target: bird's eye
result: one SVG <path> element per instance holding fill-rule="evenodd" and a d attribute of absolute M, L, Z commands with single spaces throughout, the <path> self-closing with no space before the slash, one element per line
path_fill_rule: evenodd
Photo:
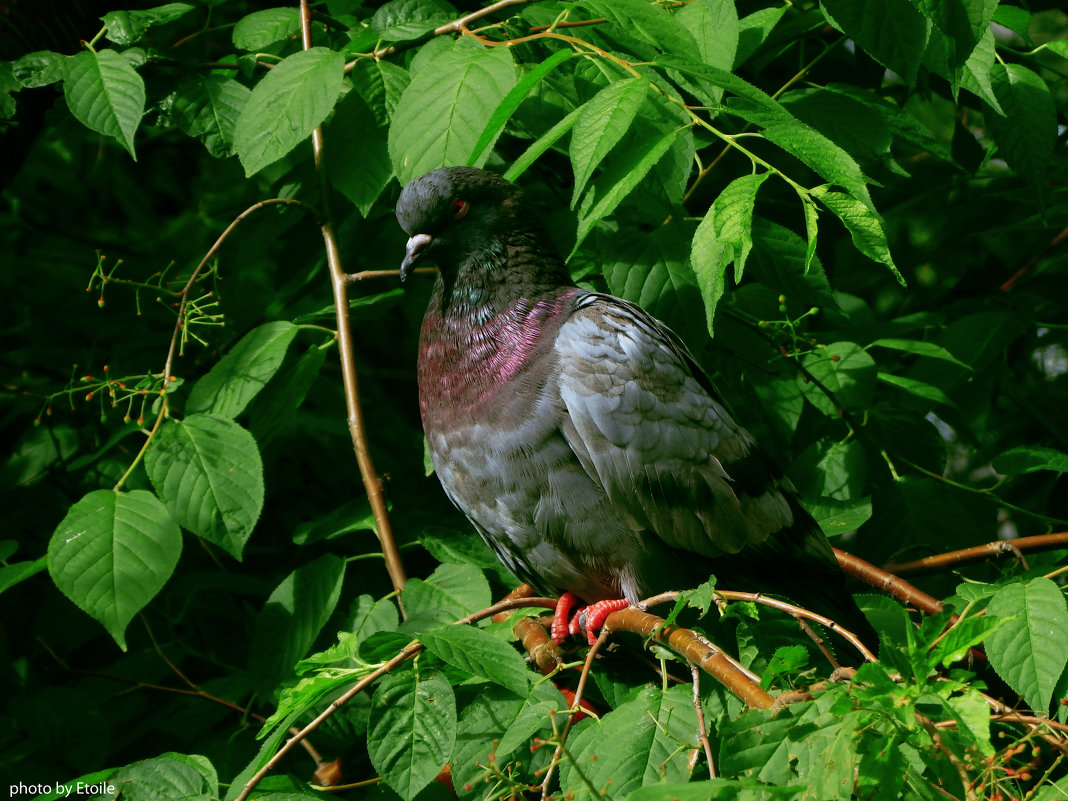
<path fill-rule="evenodd" d="M 453 218 L 458 220 L 464 217 L 468 213 L 469 207 L 469 202 L 462 200 L 456 200 L 452 205 L 451 210 Z"/>

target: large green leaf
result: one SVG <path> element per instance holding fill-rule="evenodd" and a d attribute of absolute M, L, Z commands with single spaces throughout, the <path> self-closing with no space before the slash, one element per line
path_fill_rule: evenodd
<path fill-rule="evenodd" d="M 156 491 L 179 523 L 198 536 L 216 544 L 238 559 L 262 510 L 264 498 L 263 467 L 255 441 L 250 433 L 231 420 L 210 415 L 191 415 L 181 422 L 170 420 L 159 429 L 145 457 L 146 469 Z"/>
<path fill-rule="evenodd" d="M 1006 619 L 1006 623 L 993 632 L 986 641 L 986 651 L 992 666 L 1011 687 L 1022 695 L 1029 706 L 1042 716 L 1049 712 L 1054 687 L 1068 662 L 1068 609 L 1061 588 L 1048 578 L 1036 578 L 1027 583 L 1010 583 L 995 594 L 988 607 L 988 614 Z"/>
<path fill-rule="evenodd" d="M 422 174 L 445 165 L 464 164 L 497 107 L 516 83 L 516 75 L 511 53 L 507 48 L 487 48 L 461 40 L 440 54 L 416 73 L 400 98 L 389 133 L 388 148 L 394 169 L 402 184 Z M 486 154 L 474 165 L 479 167 Z"/>
<path fill-rule="evenodd" d="M 692 701 L 692 688 L 683 685 L 673 687 L 666 692 L 646 687 L 634 700 L 621 705 L 568 740 L 568 748 L 573 760 L 565 761 L 561 767 L 561 785 L 565 793 L 586 794 L 588 787 L 579 773 L 579 768 L 596 789 L 611 788 L 611 793 L 621 798 L 642 785 L 665 781 L 684 781 L 689 775 L 687 746 L 695 748 L 696 714 Z"/>
<path fill-rule="evenodd" d="M 252 51 L 261 50 L 274 43 L 300 35 L 300 19 L 299 10 L 295 7 L 278 7 L 255 11 L 241 18 L 234 27 L 232 34 L 232 40 L 235 47 L 241 50 Z"/>
<path fill-rule="evenodd" d="M 331 183 L 355 204 L 365 218 L 393 176 L 387 145 L 388 128 L 378 123 L 372 110 L 358 91 L 352 90 L 340 101 L 325 131 L 325 153 L 326 173 Z"/>
<path fill-rule="evenodd" d="M 1037 446 L 1021 446 L 1009 450 L 994 458 L 992 465 L 997 472 L 1007 475 L 1018 475 L 1043 470 L 1048 470 L 1060 472 L 1068 472 L 1068 454 L 1052 448 Z"/>
<path fill-rule="evenodd" d="M 443 0 L 390 0 L 376 10 L 371 20 L 371 27 L 383 40 L 392 42 L 416 39 L 458 16 L 455 8 Z"/>
<path fill-rule="evenodd" d="M 570 156 L 574 173 L 574 184 L 571 203 L 573 209 L 595 168 L 627 132 L 643 102 L 649 83 L 644 78 L 636 77 L 611 83 L 599 92 L 584 105 L 571 133 Z"/>
<path fill-rule="evenodd" d="M 286 321 L 277 321 L 259 326 L 247 334 L 202 378 L 194 385 L 186 405 L 186 414 L 211 414 L 232 419 L 242 413 L 248 404 L 267 384 L 282 365 L 289 345 L 297 334 L 298 327 Z"/>
<path fill-rule="evenodd" d="M 203 75 L 187 75 L 179 84 L 174 97 L 174 118 L 179 128 L 188 135 L 200 138 L 211 155 L 219 158 L 231 155 L 238 118 L 251 93 L 249 89 L 232 78 L 215 74 Z"/>
<path fill-rule="evenodd" d="M 523 696 L 529 688 L 533 677 L 522 658 L 512 645 L 501 640 L 484 631 L 468 626 L 452 625 L 421 633 L 418 637 L 428 650 L 443 661 L 474 675 L 489 679 Z"/>
<path fill-rule="evenodd" d="M 797 378 L 798 385 L 812 404 L 826 415 L 836 417 L 842 409 L 863 409 L 870 406 L 874 393 L 877 370 L 874 360 L 855 342 L 843 341 L 830 344 L 805 356 L 802 363 L 814 379 L 834 396 L 834 401 L 821 389 L 803 376 Z"/>
<path fill-rule="evenodd" d="M 277 681 L 291 675 L 294 665 L 307 654 L 320 631 L 334 611 L 340 596 L 346 563 L 332 554 L 325 554 L 316 560 L 293 571 L 273 590 L 257 617 L 250 650 L 250 669 L 260 680 L 266 690 L 272 689 Z"/>
<path fill-rule="evenodd" d="M 372 699 L 367 745 L 371 763 L 384 781 L 406 801 L 410 801 L 437 776 L 451 756 L 455 740 L 457 720 L 454 695 L 450 684 L 440 673 L 408 671 L 404 673 L 388 676 L 379 686 Z"/>
<path fill-rule="evenodd" d="M 845 193 L 830 191 L 825 185 L 812 190 L 812 194 L 816 197 L 839 218 L 849 232 L 856 248 L 867 257 L 888 267 L 900 284 L 905 285 L 904 278 L 898 270 L 891 256 L 884 225 L 880 217 L 871 208 L 854 197 Z"/>
<path fill-rule="evenodd" d="M 491 597 L 489 584 L 480 570 L 472 565 L 443 564 L 438 566 L 427 580 L 413 578 L 408 580 L 402 592 L 402 598 L 408 619 L 401 629 L 406 632 L 421 632 L 440 624 L 453 622 L 490 605 Z"/>
<path fill-rule="evenodd" d="M 994 65 L 990 74 L 994 93 L 1005 117 L 988 110 L 986 122 L 1002 156 L 1012 169 L 1036 186 L 1045 182 L 1049 174 L 1057 133 L 1057 113 L 1049 88 L 1041 77 L 1026 67 L 1018 64 Z"/>
<path fill-rule="evenodd" d="M 908 0 L 824 0 L 820 7 L 832 24 L 856 42 L 858 46 L 886 67 L 898 74 L 910 84 L 914 84 L 925 48 L 930 24 Z"/>
<path fill-rule="evenodd" d="M 96 52 L 84 50 L 67 61 L 64 77 L 64 96 L 71 112 L 82 124 L 94 131 L 115 138 L 135 159 L 134 136 L 144 113 L 146 95 L 144 82 L 125 57 L 114 50 L 107 49 Z"/>
<path fill-rule="evenodd" d="M 320 46 L 293 54 L 279 63 L 255 86 L 237 122 L 234 145 L 247 177 L 252 175 L 283 157 L 311 135 L 312 131 L 326 118 L 338 100 L 343 78 L 344 55 Z"/>
<path fill-rule="evenodd" d="M 159 801 L 163 799 L 183 799 L 187 801 L 205 801 L 218 796 L 218 781 L 216 770 L 208 758 L 198 755 L 188 755 L 169 752 L 158 757 L 132 763 L 115 771 L 109 778 L 107 784 L 122 788 L 122 797 L 131 801 Z"/>
<path fill-rule="evenodd" d="M 653 45 L 663 52 L 672 53 L 687 59 L 700 60 L 701 52 L 691 32 L 663 7 L 640 0 L 588 0 L 583 4 L 590 8 L 596 16 L 605 18 L 610 25 L 626 35 L 635 37 Z"/>
<path fill-rule="evenodd" d="M 181 551 L 181 534 L 171 514 L 155 496 L 144 490 L 122 493 L 96 489 L 74 504 L 54 532 L 48 546 L 48 569 L 57 587 L 80 608 L 103 625 L 122 649 L 126 649 L 125 630 L 132 618 L 159 592 L 174 570 Z"/>
<path fill-rule="evenodd" d="M 735 266 L 734 277 L 736 282 L 741 280 L 746 260 L 752 247 L 751 227 L 757 191 L 771 173 L 763 172 L 739 177 L 730 183 L 718 196 L 698 227 L 693 238 L 690 260 L 696 274 L 704 303 L 708 331 L 712 335 L 716 307 L 725 290 L 727 269 L 732 262 Z"/>
<path fill-rule="evenodd" d="M 466 163 L 469 167 L 484 161 L 483 154 L 494 143 L 507 122 L 537 84 L 559 65 L 574 55 L 570 50 L 560 50 L 527 72 L 500 102 L 479 137 Z"/>
<path fill-rule="evenodd" d="M 107 30 L 107 38 L 114 43 L 124 47 L 138 41 L 150 27 L 175 21 L 196 8 L 192 3 L 174 2 L 152 8 L 141 10 L 124 10 L 107 12 L 102 18 Z"/>

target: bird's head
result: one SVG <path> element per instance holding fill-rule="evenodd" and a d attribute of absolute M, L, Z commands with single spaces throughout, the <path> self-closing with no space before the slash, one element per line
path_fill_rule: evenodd
<path fill-rule="evenodd" d="M 409 238 L 400 272 L 402 282 L 418 262 L 429 259 L 443 269 L 457 266 L 478 252 L 486 251 L 510 232 L 528 227 L 530 222 L 520 211 L 523 205 L 522 194 L 516 185 L 489 171 L 465 167 L 446 167 L 431 172 L 409 182 L 402 191 L 396 207 L 397 220 Z"/>

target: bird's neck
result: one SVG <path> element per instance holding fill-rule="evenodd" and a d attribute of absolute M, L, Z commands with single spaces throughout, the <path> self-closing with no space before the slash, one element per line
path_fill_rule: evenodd
<path fill-rule="evenodd" d="M 422 327 L 419 360 L 420 393 L 425 423 L 429 410 L 438 415 L 461 415 L 473 413 L 527 370 L 539 350 L 552 342 L 579 289 L 572 285 L 557 257 L 521 243 L 502 243 L 482 250 L 478 264 L 469 260 L 458 269 L 451 281 L 439 275 Z"/>

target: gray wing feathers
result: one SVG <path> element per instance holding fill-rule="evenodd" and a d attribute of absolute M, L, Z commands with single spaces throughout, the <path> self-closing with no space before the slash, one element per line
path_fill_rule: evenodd
<path fill-rule="evenodd" d="M 737 494 L 729 476 L 730 465 L 748 456 L 753 441 L 693 376 L 684 347 L 673 335 L 641 310 L 615 298 L 591 293 L 583 297 L 559 333 L 555 343 L 564 436 L 589 476 L 602 487 L 626 523 L 636 531 L 653 532 L 671 546 L 711 556 L 737 552 L 749 544 L 759 542 L 793 521 L 789 504 L 774 484 L 756 498 Z"/>

